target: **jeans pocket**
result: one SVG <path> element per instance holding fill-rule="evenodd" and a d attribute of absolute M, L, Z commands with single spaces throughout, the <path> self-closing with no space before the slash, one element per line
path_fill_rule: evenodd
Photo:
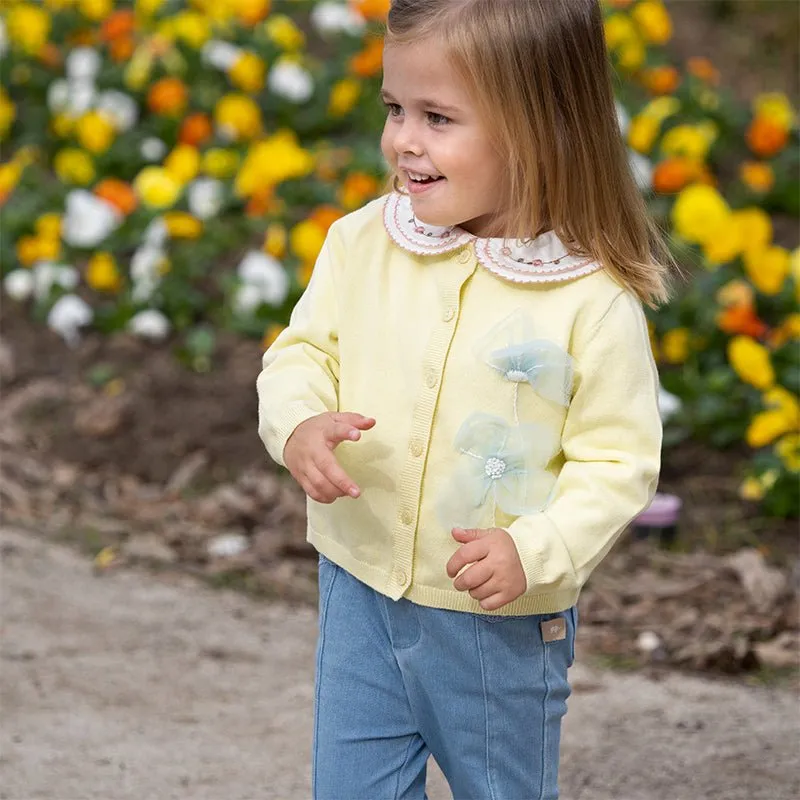
<path fill-rule="evenodd" d="M 568 664 L 568 668 L 574 664 L 576 653 L 576 637 L 578 625 L 578 614 L 577 605 L 575 605 L 568 610 L 571 621 L 570 653 Z"/>

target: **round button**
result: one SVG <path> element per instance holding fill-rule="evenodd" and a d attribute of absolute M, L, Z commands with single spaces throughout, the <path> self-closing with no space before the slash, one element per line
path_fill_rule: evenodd
<path fill-rule="evenodd" d="M 449 322 L 454 318 L 455 314 L 455 310 L 452 308 L 448 308 L 443 315 L 444 320 Z"/>
<path fill-rule="evenodd" d="M 403 510 L 401 514 L 401 521 L 406 525 L 410 525 L 413 521 L 413 516 L 411 512 L 407 510 Z"/>
<path fill-rule="evenodd" d="M 463 264 L 468 263 L 471 259 L 471 255 L 469 250 L 463 250 L 458 257 L 458 261 Z"/>
<path fill-rule="evenodd" d="M 423 449 L 423 445 L 418 441 L 416 440 L 411 443 L 411 452 L 413 456 L 418 457 L 422 455 Z"/>
<path fill-rule="evenodd" d="M 426 376 L 425 384 L 429 388 L 434 388 L 437 384 L 437 375 L 433 372 L 429 372 Z"/>
<path fill-rule="evenodd" d="M 407 576 L 404 570 L 400 569 L 396 569 L 394 573 L 396 582 L 401 585 L 406 583 Z"/>

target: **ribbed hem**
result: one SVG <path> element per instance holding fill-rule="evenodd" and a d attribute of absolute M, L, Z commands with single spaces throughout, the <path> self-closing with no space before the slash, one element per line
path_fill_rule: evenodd
<path fill-rule="evenodd" d="M 573 606 L 578 600 L 579 590 L 562 590 L 557 592 L 533 595 L 526 594 L 497 610 L 489 612 L 482 608 L 479 603 L 466 592 L 460 592 L 454 589 L 421 585 L 412 582 L 408 589 L 401 595 L 392 591 L 391 573 L 353 558 L 347 549 L 335 541 L 308 528 L 307 539 L 317 551 L 374 590 L 394 600 L 404 597 L 410 601 L 422 606 L 494 616 L 520 616 L 524 615 L 561 612 Z"/>

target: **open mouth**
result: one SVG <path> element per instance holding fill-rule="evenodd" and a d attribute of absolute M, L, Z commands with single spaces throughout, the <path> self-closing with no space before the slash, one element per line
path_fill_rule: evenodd
<path fill-rule="evenodd" d="M 445 179 L 444 176 L 438 175 L 433 175 L 422 173 L 418 173 L 407 171 L 408 176 L 411 183 L 422 186 L 423 185 L 429 185 Z"/>

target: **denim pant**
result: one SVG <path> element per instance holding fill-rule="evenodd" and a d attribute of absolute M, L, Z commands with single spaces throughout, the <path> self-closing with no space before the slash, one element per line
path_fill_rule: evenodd
<path fill-rule="evenodd" d="M 552 800 L 558 797 L 558 772 L 561 723 L 570 689 L 566 673 L 574 658 L 575 608 L 559 613 L 509 618 L 423 607 L 402 598 L 396 602 L 363 584 L 320 554 L 319 578 L 320 606 L 316 674 L 312 777 L 314 800 L 424 800 L 427 761 L 431 753 L 447 778 L 455 800 Z M 566 638 L 545 642 L 541 622 L 561 617 L 566 622 Z"/>

